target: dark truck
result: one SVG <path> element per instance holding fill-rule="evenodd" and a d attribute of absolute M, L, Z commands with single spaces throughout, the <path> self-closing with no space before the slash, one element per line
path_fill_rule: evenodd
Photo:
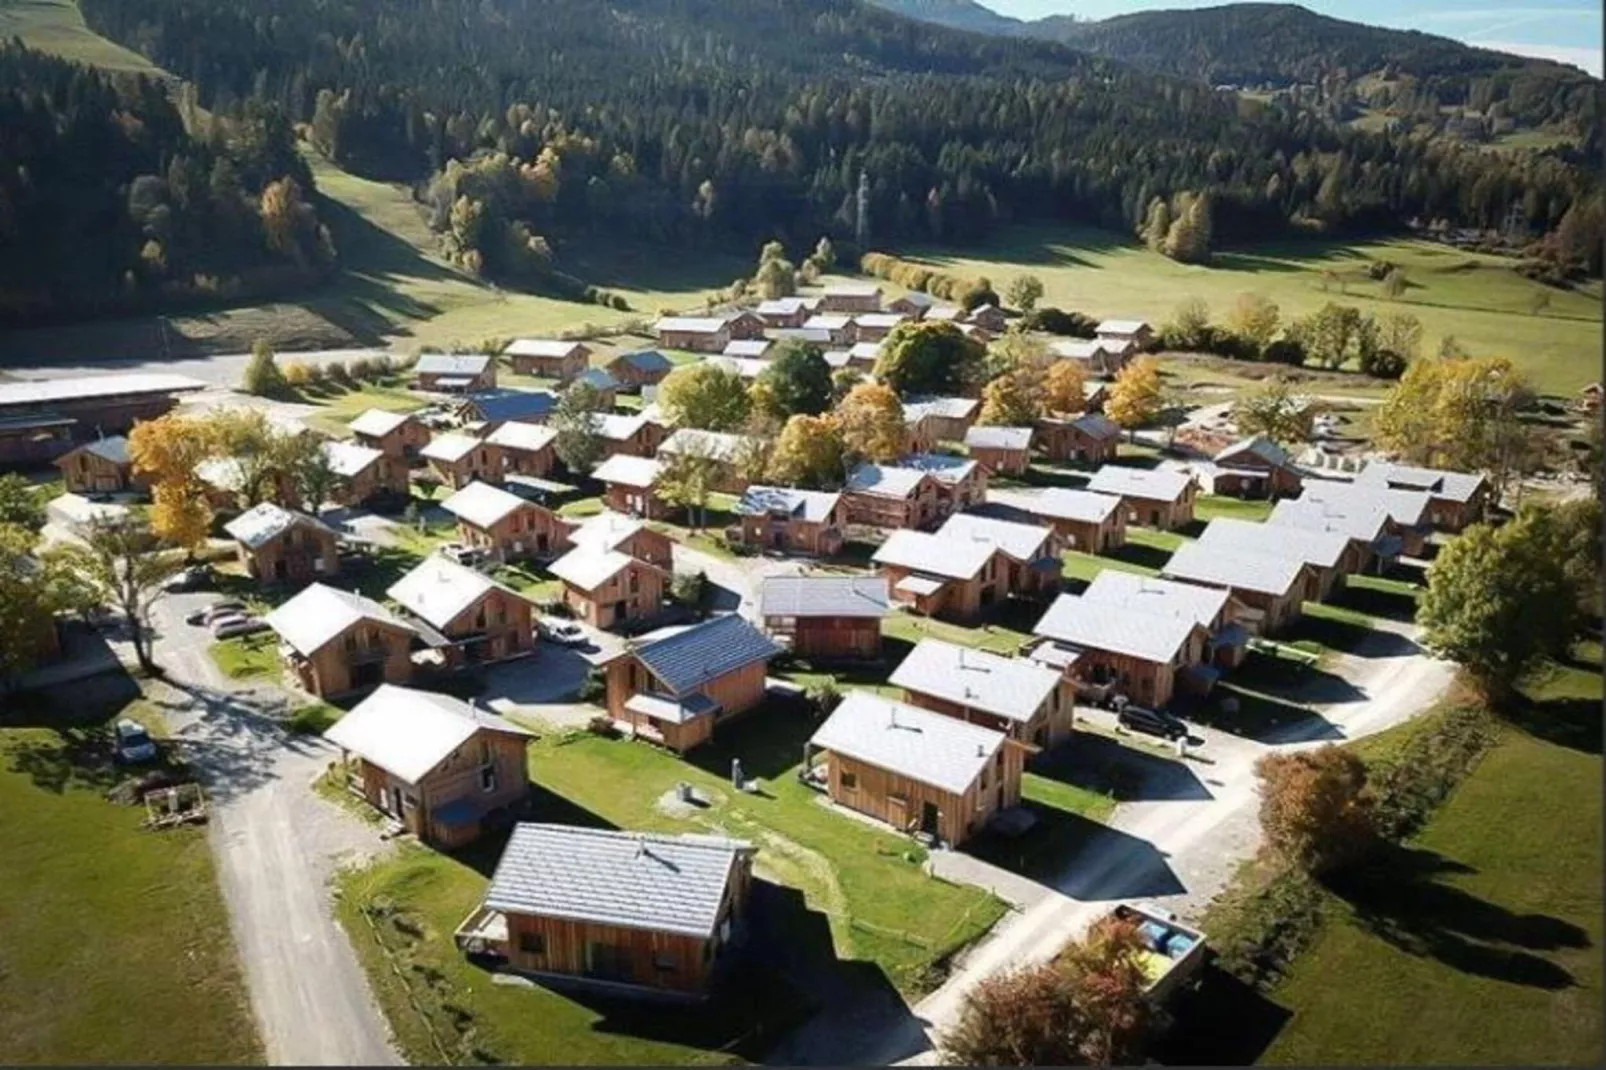
<path fill-rule="evenodd" d="M 1168 911 L 1136 904 L 1118 904 L 1112 914 L 1119 920 L 1135 922 L 1145 948 L 1144 966 L 1148 979 L 1146 994 L 1157 1003 L 1163 1003 L 1195 974 L 1205 958 L 1206 944 L 1204 934 L 1180 922 Z"/>

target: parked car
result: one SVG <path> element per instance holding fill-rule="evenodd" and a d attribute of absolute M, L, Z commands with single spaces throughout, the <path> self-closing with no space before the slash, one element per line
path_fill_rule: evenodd
<path fill-rule="evenodd" d="M 242 602 L 235 600 L 221 600 L 212 603 L 187 615 L 185 623 L 195 626 L 208 626 L 218 617 L 227 613 L 234 613 L 244 615 L 247 611 L 246 605 Z"/>
<path fill-rule="evenodd" d="M 240 616 L 220 618 L 212 627 L 212 633 L 216 639 L 221 640 L 257 633 L 268 629 L 268 625 L 260 619 Z"/>
<path fill-rule="evenodd" d="M 1128 704 L 1122 707 L 1118 715 L 1118 724 L 1130 730 L 1158 736 L 1169 741 L 1188 737 L 1189 731 L 1186 722 L 1168 713 Z"/>
<path fill-rule="evenodd" d="M 554 617 L 540 617 L 537 623 L 538 631 L 541 637 L 558 645 L 579 647 L 589 645 L 590 641 L 584 629 L 575 621 Z"/>
<path fill-rule="evenodd" d="M 213 585 L 215 581 L 214 573 L 210 565 L 200 564 L 181 569 L 162 586 L 165 591 L 173 593 L 202 590 Z"/>
<path fill-rule="evenodd" d="M 449 543 L 440 547 L 440 552 L 449 559 L 461 565 L 473 567 L 486 562 L 490 556 L 483 548 L 473 547 L 458 543 Z"/>
<path fill-rule="evenodd" d="M 116 757 L 121 762 L 135 764 L 153 761 L 157 755 L 156 745 L 143 725 L 131 719 L 120 719 L 115 726 L 116 738 Z"/>

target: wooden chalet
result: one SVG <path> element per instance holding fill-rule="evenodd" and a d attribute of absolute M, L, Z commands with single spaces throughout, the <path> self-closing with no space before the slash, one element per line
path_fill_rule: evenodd
<path fill-rule="evenodd" d="M 547 426 L 523 423 L 505 423 L 485 440 L 486 445 L 493 450 L 492 463 L 500 465 L 501 476 L 520 475 L 544 478 L 553 470 L 557 460 L 554 446 L 558 431 Z"/>
<path fill-rule="evenodd" d="M 1197 623 L 1206 633 L 1201 663 L 1222 671 L 1234 669 L 1245 660 L 1252 631 L 1244 622 L 1254 615 L 1227 590 L 1106 568 L 1098 573 L 1082 593 L 1083 605 L 1104 604 L 1153 615 L 1180 617 Z M 1190 686 L 1201 681 L 1183 681 Z"/>
<path fill-rule="evenodd" d="M 905 457 L 899 463 L 904 467 L 925 472 L 934 480 L 936 492 L 936 512 L 941 516 L 955 514 L 985 501 L 987 489 L 988 477 L 986 469 L 975 460 L 939 453 L 916 453 Z"/>
<path fill-rule="evenodd" d="M 545 424 L 558 404 L 558 395 L 550 391 L 506 388 L 480 391 L 466 397 L 459 402 L 454 411 L 466 428 L 478 434 L 487 435 L 509 422 L 533 424 Z"/>
<path fill-rule="evenodd" d="M 500 482 L 502 477 L 501 455 L 498 448 L 479 438 L 462 433 L 449 433 L 433 437 L 419 453 L 430 471 L 443 484 L 455 490 L 461 489 L 475 482 Z"/>
<path fill-rule="evenodd" d="M 1095 493 L 1106 494 L 1120 499 L 1129 525 L 1145 526 L 1170 531 L 1186 526 L 1193 521 L 1198 485 L 1190 475 L 1175 470 L 1159 468 L 1152 469 L 1106 464 L 1092 475 L 1086 489 Z"/>
<path fill-rule="evenodd" d="M 98 494 L 142 491 L 148 488 L 148 480 L 136 473 L 130 456 L 128 438 L 121 436 L 112 436 L 83 443 L 55 459 L 54 464 L 61 470 L 66 492 L 78 494 Z"/>
<path fill-rule="evenodd" d="M 627 392 L 639 392 L 643 386 L 658 385 L 673 370 L 674 364 L 663 354 L 655 350 L 640 350 L 622 354 L 608 363 L 606 369 L 619 385 L 619 390 Z"/>
<path fill-rule="evenodd" d="M 929 841 L 957 848 L 985 828 L 995 815 L 1019 803 L 1025 750 L 1000 732 L 922 708 L 890 700 L 862 691 L 850 692 L 806 745 L 803 767 L 806 781 L 823 787 L 833 803 L 884 822 L 899 832 L 920 836 Z"/>
<path fill-rule="evenodd" d="M 485 550 L 494 559 L 503 562 L 529 558 L 547 558 L 560 551 L 568 536 L 568 526 L 555 514 L 543 506 L 486 483 L 475 482 L 458 491 L 441 504 L 443 508 L 457 518 L 460 538 L 467 545 Z"/>
<path fill-rule="evenodd" d="M 761 301 L 754 311 L 763 321 L 766 328 L 800 329 L 804 323 L 813 313 L 817 300 L 795 296 Z"/>
<path fill-rule="evenodd" d="M 1303 486 L 1302 474 L 1287 451 L 1263 435 L 1256 435 L 1235 443 L 1215 454 L 1212 467 L 1212 493 L 1248 499 L 1278 499 L 1297 495 Z"/>
<path fill-rule="evenodd" d="M 728 541 L 784 554 L 831 556 L 840 552 L 843 544 L 843 530 L 847 510 L 841 494 L 755 485 L 748 488 L 736 506 L 738 522 L 725 533 Z"/>
<path fill-rule="evenodd" d="M 729 315 L 694 317 L 678 316 L 664 317 L 655 322 L 653 329 L 659 344 L 667 348 L 714 354 L 720 353 L 732 340 L 762 338 L 765 325 L 764 319 L 755 314 L 746 311 Z"/>
<path fill-rule="evenodd" d="M 568 532 L 567 543 L 572 548 L 585 548 L 603 552 L 611 551 L 621 553 L 668 571 L 672 571 L 673 540 L 667 535 L 650 527 L 643 519 L 605 510 L 577 524 Z"/>
<path fill-rule="evenodd" d="M 773 576 L 764 578 L 759 597 L 760 613 L 766 631 L 796 656 L 814 660 L 875 660 L 882 656 L 882 621 L 891 609 L 887 581 L 881 577 L 808 576 Z"/>
<path fill-rule="evenodd" d="M 554 379 L 560 384 L 568 383 L 586 370 L 593 352 L 591 347 L 580 341 L 533 339 L 516 339 L 508 345 L 504 352 L 516 374 Z"/>
<path fill-rule="evenodd" d="M 1258 634 L 1272 636 L 1301 617 L 1306 593 L 1314 584 L 1309 566 L 1296 558 L 1227 551 L 1193 542 L 1181 546 L 1161 569 L 1161 577 L 1227 590 L 1244 608 L 1241 621 Z"/>
<path fill-rule="evenodd" d="M 1068 739 L 1074 726 L 1075 685 L 1056 670 L 1026 659 L 1014 658 L 928 638 L 920 641 L 898 666 L 887 682 L 904 690 L 906 703 L 1003 733 L 1011 739 L 1035 750 L 1052 747 Z"/>
<path fill-rule="evenodd" d="M 416 415 L 373 408 L 364 411 L 348 425 L 356 442 L 363 446 L 379 450 L 394 460 L 414 459 L 431 438 L 431 431 Z"/>
<path fill-rule="evenodd" d="M 400 607 L 445 668 L 509 659 L 531 653 L 535 647 L 532 604 L 518 593 L 479 572 L 432 553 L 388 589 L 387 598 Z"/>
<path fill-rule="evenodd" d="M 414 668 L 409 653 L 417 632 L 382 605 L 360 595 L 314 582 L 263 618 L 281 640 L 280 649 L 292 679 L 306 691 L 325 699 L 376 687 L 383 683 L 406 684 Z"/>
<path fill-rule="evenodd" d="M 1262 557 L 1282 557 L 1294 559 L 1306 566 L 1305 585 L 1301 595 L 1303 601 L 1327 601 L 1343 586 L 1348 575 L 1363 571 L 1371 561 L 1373 552 L 1369 544 L 1352 541 L 1345 532 L 1285 523 L 1259 523 L 1224 517 L 1211 520 L 1199 535 L 1198 544 L 1225 552 Z M 1382 521 L 1380 516 L 1376 523 L 1380 530 Z"/>
<path fill-rule="evenodd" d="M 923 615 L 961 621 L 972 620 L 984 609 L 1002 603 L 1007 597 L 1007 570 L 999 558 L 996 547 L 989 543 L 943 538 L 933 534 L 905 529 L 894 531 L 873 555 L 872 561 L 890 585 L 892 597 Z"/>
<path fill-rule="evenodd" d="M 598 432 L 604 443 L 604 456 L 609 457 L 624 455 L 643 458 L 653 458 L 670 432 L 667 425 L 655 409 L 632 414 L 599 414 L 596 419 Z"/>
<path fill-rule="evenodd" d="M 420 356 L 413 368 L 413 387 L 418 390 L 439 393 L 460 394 L 493 389 L 497 384 L 497 364 L 494 357 L 481 354 L 426 354 Z"/>
<path fill-rule="evenodd" d="M 952 397 L 917 397 L 904 402 L 903 411 L 912 451 L 928 450 L 940 442 L 962 442 L 979 414 L 980 402 L 975 398 Z"/>
<path fill-rule="evenodd" d="M 1058 668 L 1065 677 L 1100 694 L 1112 690 L 1139 705 L 1157 709 L 1169 704 L 1177 688 L 1179 673 L 1203 665 L 1209 632 L 1191 616 L 1145 612 L 1132 606 L 1088 599 L 1084 596 L 1061 594 L 1032 630 L 1051 645 L 1036 644 L 1029 652 L 1029 659 Z M 1215 679 L 1212 672 L 1199 677 L 1204 690 Z"/>
<path fill-rule="evenodd" d="M 939 521 L 943 513 L 936 481 L 927 471 L 893 465 L 865 463 L 858 466 L 850 473 L 842 495 L 848 523 L 887 529 L 925 529 Z"/>
<path fill-rule="evenodd" d="M 1155 330 L 1148 322 L 1139 320 L 1121 320 L 1113 319 L 1100 322 L 1095 329 L 1095 337 L 1100 341 L 1127 347 L 1134 353 L 1149 349 L 1156 340 Z"/>
<path fill-rule="evenodd" d="M 1399 553 L 1418 558 L 1424 553 L 1430 531 L 1431 500 L 1426 492 L 1314 479 L 1307 482 L 1299 498 L 1278 503 L 1267 522 L 1333 525 L 1357 538 L 1372 539 L 1377 557 L 1385 561 Z M 1379 515 L 1382 519 L 1382 538 L 1372 538 Z"/>
<path fill-rule="evenodd" d="M 859 341 L 855 317 L 845 313 L 821 312 L 810 317 L 803 325 L 804 330 L 824 333 L 830 345 L 837 346 L 849 346 Z"/>
<path fill-rule="evenodd" d="M 985 426 L 975 426 L 966 431 L 964 439 L 970 458 L 985 468 L 990 475 L 1022 475 L 1028 470 L 1034 429 L 1029 427 L 1020 428 Z"/>
<path fill-rule="evenodd" d="M 78 444 L 127 433 L 137 422 L 159 418 L 175 409 L 180 395 L 201 391 L 207 384 L 190 377 L 165 373 L 131 373 L 66 377 L 0 383 L 0 466 L 22 466 L 48 463 Z"/>
<path fill-rule="evenodd" d="M 712 462 L 714 468 L 710 482 L 712 489 L 725 493 L 742 494 L 747 489 L 748 481 L 743 472 L 744 464 L 750 452 L 763 446 L 761 440 L 746 435 L 681 427 L 668 436 L 659 447 L 658 457 L 666 461 L 677 456 L 693 456 L 705 458 Z"/>
<path fill-rule="evenodd" d="M 201 462 L 195 469 L 195 475 L 202 485 L 204 497 L 216 512 L 230 512 L 240 507 L 242 496 L 250 477 L 240 459 L 233 457 L 214 457 Z M 298 509 L 303 505 L 300 486 L 290 472 L 280 468 L 263 474 L 256 497 L 274 501 L 289 508 Z"/>
<path fill-rule="evenodd" d="M 1099 413 L 1084 413 L 1073 417 L 1041 417 L 1035 425 L 1036 438 L 1044 458 L 1055 461 L 1067 461 L 1086 464 L 1104 464 L 1114 461 L 1117 456 L 1121 434 L 1121 428 L 1111 420 Z"/>
<path fill-rule="evenodd" d="M 853 343 L 877 343 L 885 339 L 895 328 L 908 321 L 908 317 L 904 314 L 896 312 L 873 312 L 856 314 L 852 317 L 853 327 Z"/>
<path fill-rule="evenodd" d="M 1375 461 L 1366 465 L 1354 480 L 1357 487 L 1424 492 L 1429 498 L 1428 522 L 1434 530 L 1446 532 L 1459 532 L 1469 525 L 1483 519 L 1489 503 L 1490 485 L 1487 479 L 1482 475 Z"/>
<path fill-rule="evenodd" d="M 1051 526 L 1059 535 L 1068 549 L 1097 554 L 1120 548 L 1126 543 L 1126 513 L 1118 499 L 1111 496 L 1059 487 L 1051 487 L 1038 490 L 988 490 L 987 499 L 989 509 L 997 509 L 1006 520 L 1024 518 Z"/>
<path fill-rule="evenodd" d="M 923 319 L 929 310 L 937 305 L 937 300 L 930 295 L 920 291 L 912 291 L 887 302 L 885 308 L 890 312 L 899 313 L 913 320 Z"/>
<path fill-rule="evenodd" d="M 596 392 L 597 399 L 602 407 L 611 409 L 617 403 L 617 393 L 621 384 L 604 368 L 587 368 L 573 379 L 568 387 L 587 386 Z"/>
<path fill-rule="evenodd" d="M 324 732 L 324 738 L 339 748 L 350 787 L 371 805 L 427 844 L 450 850 L 472 843 L 487 829 L 513 822 L 530 794 L 525 752 L 532 733 L 504 719 L 451 696 L 384 684 Z"/>
<path fill-rule="evenodd" d="M 863 283 L 844 283 L 825 286 L 819 299 L 818 308 L 820 312 L 853 314 L 864 313 L 873 313 L 881 310 L 883 294 L 881 288 L 873 284 Z"/>
<path fill-rule="evenodd" d="M 409 470 L 407 464 L 388 455 L 380 450 L 349 441 L 326 441 L 322 447 L 330 469 L 337 477 L 329 497 L 333 503 L 345 506 L 358 506 L 386 500 L 393 502 L 405 501 L 409 493 Z"/>
<path fill-rule="evenodd" d="M 739 614 L 715 617 L 686 628 L 669 629 L 643 638 L 606 662 L 608 715 L 632 735 L 683 753 L 711 738 L 721 724 L 758 706 L 765 694 L 768 662 L 782 650 Z"/>
<path fill-rule="evenodd" d="M 1127 364 L 1134 351 L 1127 345 L 1102 340 L 1060 339 L 1049 343 L 1049 352 L 1056 360 L 1067 360 L 1080 365 L 1089 376 L 1114 376 Z"/>
<path fill-rule="evenodd" d="M 999 552 L 999 559 L 994 563 L 1000 575 L 1004 594 L 1013 597 L 1035 598 L 1057 591 L 1061 581 L 1063 541 L 1054 528 L 1034 523 L 1022 523 L 974 513 L 959 513 L 949 517 L 934 535 L 953 543 L 990 544 Z"/>
<path fill-rule="evenodd" d="M 318 578 L 331 576 L 339 571 L 338 538 L 334 530 L 314 517 L 287 509 L 270 502 L 263 502 L 225 524 L 225 533 L 236 542 L 239 560 L 249 576 L 267 584 L 304 584 Z"/>
<path fill-rule="evenodd" d="M 990 303 L 979 306 L 971 311 L 966 318 L 967 322 L 980 328 L 995 336 L 1004 333 L 1008 327 L 1008 319 L 1003 310 L 996 305 Z"/>
<path fill-rule="evenodd" d="M 662 472 L 663 464 L 658 460 L 621 453 L 608 458 L 592 472 L 593 478 L 603 484 L 603 502 L 607 508 L 616 512 L 648 519 L 659 519 L 669 514 L 671 508 L 656 495 L 655 488 Z"/>
<path fill-rule="evenodd" d="M 588 989 L 603 994 L 696 1002 L 708 997 L 738 960 L 745 941 L 755 848 L 749 843 L 706 834 L 670 834 L 607 830 L 564 825 L 521 823 L 514 828 L 480 905 L 456 930 L 456 943 L 466 952 L 551 985 Z"/>
<path fill-rule="evenodd" d="M 569 551 L 552 563 L 549 571 L 564 584 L 563 600 L 577 618 L 601 630 L 615 629 L 652 618 L 662 610 L 671 576 L 669 569 L 616 550 L 583 544 Z"/>

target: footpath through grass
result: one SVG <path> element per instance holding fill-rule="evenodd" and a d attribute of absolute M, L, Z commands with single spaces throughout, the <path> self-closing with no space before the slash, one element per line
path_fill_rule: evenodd
<path fill-rule="evenodd" d="M 107 759 L 108 724 L 119 715 L 142 717 L 157 731 L 158 718 L 140 707 L 102 709 L 93 720 L 64 721 L 84 705 L 61 695 L 51 705 L 16 708 L 15 700 L 0 717 L 0 861 L 6 890 L 0 897 L 0 1064 L 153 1064 L 260 1063 L 262 1058 L 203 826 L 148 833 L 139 828 L 145 809 L 107 801 L 102 792 L 123 777 Z"/>
<path fill-rule="evenodd" d="M 1562 669 L 1532 690 L 1530 703 L 1417 839 L 1389 857 L 1389 869 L 1344 898 L 1334 897 L 1322 934 L 1270 997 L 1292 1014 L 1262 1060 L 1282 1064 L 1404 1064 L 1599 1063 L 1602 1057 L 1602 823 L 1599 647 L 1584 661 Z"/>

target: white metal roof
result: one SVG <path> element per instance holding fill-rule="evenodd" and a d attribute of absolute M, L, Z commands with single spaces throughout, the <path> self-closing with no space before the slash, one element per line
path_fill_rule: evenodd
<path fill-rule="evenodd" d="M 894 587 L 895 591 L 913 594 L 920 597 L 930 596 L 942 590 L 951 581 L 934 579 L 911 573 L 900 580 Z"/>
<path fill-rule="evenodd" d="M 879 313 L 858 313 L 853 315 L 853 320 L 857 325 L 875 328 L 893 328 L 909 320 L 908 316 L 902 313 L 892 312 L 881 312 Z"/>
<path fill-rule="evenodd" d="M 967 580 L 975 576 L 997 550 L 993 542 L 941 536 L 907 529 L 900 529 L 893 532 L 874 554 L 872 560 L 879 565 L 893 565 L 949 578 Z"/>
<path fill-rule="evenodd" d="M 108 436 L 84 443 L 79 448 L 117 465 L 125 465 L 131 463 L 128 438 L 121 436 Z"/>
<path fill-rule="evenodd" d="M 1034 432 L 1033 428 L 1025 427 L 974 426 L 968 429 L 964 438 L 964 443 L 971 448 L 1010 450 L 1029 450 Z"/>
<path fill-rule="evenodd" d="M 569 533 L 569 540 L 576 547 L 585 547 L 597 550 L 617 550 L 619 546 L 647 527 L 646 523 L 642 520 L 611 511 L 604 511 L 586 519 Z"/>
<path fill-rule="evenodd" d="M 704 362 L 734 373 L 746 379 L 758 379 L 770 366 L 770 362 L 758 358 L 728 355 L 708 357 Z"/>
<path fill-rule="evenodd" d="M 918 469 L 899 466 L 866 463 L 858 466 L 850 473 L 845 488 L 847 492 L 872 494 L 889 498 L 904 499 L 915 493 L 921 482 L 930 474 Z"/>
<path fill-rule="evenodd" d="M 878 359 L 884 347 L 884 343 L 877 341 L 865 341 L 854 344 L 846 351 L 850 361 L 868 361 L 872 362 Z"/>
<path fill-rule="evenodd" d="M 970 477 L 979 467 L 978 463 L 967 458 L 935 453 L 920 453 L 904 457 L 900 463 L 905 467 L 925 472 L 941 483 L 955 485 Z"/>
<path fill-rule="evenodd" d="M 863 691 L 850 691 L 811 739 L 812 746 L 864 762 L 957 795 L 966 792 L 1005 742 L 1004 734 Z"/>
<path fill-rule="evenodd" d="M 475 480 L 442 502 L 443 509 L 477 527 L 488 528 L 497 523 L 528 503 L 523 498 L 494 486 Z"/>
<path fill-rule="evenodd" d="M 734 339 L 725 346 L 722 355 L 727 357 L 742 358 L 762 358 L 775 343 L 770 339 Z"/>
<path fill-rule="evenodd" d="M 411 627 L 380 604 L 359 594 L 314 582 L 262 619 L 288 644 L 304 656 L 310 656 L 356 623 L 365 619 L 413 631 Z"/>
<path fill-rule="evenodd" d="M 1100 322 L 1095 329 L 1095 333 L 1099 335 L 1105 335 L 1126 336 L 1133 335 L 1150 326 L 1146 321 L 1138 320 L 1111 319 Z"/>
<path fill-rule="evenodd" d="M 349 427 L 354 433 L 377 437 L 381 437 L 392 432 L 414 417 L 409 413 L 397 412 L 375 408 L 371 408 L 366 410 L 350 422 Z"/>
<path fill-rule="evenodd" d="M 1339 565 L 1349 545 L 1349 536 L 1339 532 L 1281 524 L 1266 524 L 1230 518 L 1218 518 L 1209 522 L 1198 538 L 1202 545 L 1227 551 L 1260 556 L 1291 557 L 1319 568 L 1334 568 Z"/>
<path fill-rule="evenodd" d="M 417 373 L 440 375 L 460 375 L 477 376 L 483 373 L 491 364 L 494 358 L 481 354 L 423 354 L 418 359 L 414 369 Z"/>
<path fill-rule="evenodd" d="M 612 483 L 639 488 L 650 488 L 657 480 L 662 470 L 662 462 L 655 459 L 622 454 L 617 454 L 602 462 L 593 472 L 594 478 L 604 483 Z"/>
<path fill-rule="evenodd" d="M 1176 551 L 1161 570 L 1163 576 L 1261 593 L 1279 597 L 1289 593 L 1306 564 L 1296 558 L 1226 552 L 1219 547 L 1190 542 L 1185 544 Z"/>
<path fill-rule="evenodd" d="M 803 325 L 804 329 L 815 330 L 836 331 L 845 329 L 852 321 L 852 317 L 848 314 L 836 313 L 826 313 L 812 315 Z"/>
<path fill-rule="evenodd" d="M 1022 563 L 1033 561 L 1042 556 L 1052 532 L 1050 528 L 1034 524 L 1025 524 L 969 513 L 958 513 L 949 517 L 934 534 L 939 538 L 961 541 L 981 542 L 994 546 L 1011 558 Z"/>
<path fill-rule="evenodd" d="M 1238 457 L 1248 455 L 1258 457 L 1274 467 L 1289 465 L 1292 459 L 1289 453 L 1282 447 L 1263 434 L 1258 434 L 1232 444 L 1217 453 L 1212 460 L 1219 464 L 1229 462 Z"/>
<path fill-rule="evenodd" d="M 1387 507 L 1379 501 L 1360 499 L 1347 503 L 1310 501 L 1303 499 L 1280 501 L 1266 522 L 1270 527 L 1281 529 L 1295 529 L 1315 533 L 1335 533 L 1350 539 L 1372 543 L 1385 536 L 1389 515 Z"/>
<path fill-rule="evenodd" d="M 673 332 L 686 333 L 700 333 L 714 334 L 726 328 L 729 321 L 722 317 L 665 317 L 656 321 L 653 326 L 655 333 Z"/>
<path fill-rule="evenodd" d="M 980 403 L 977 399 L 958 397 L 919 397 L 910 399 L 903 404 L 903 414 L 906 423 L 916 423 L 926 417 L 964 420 L 970 418 L 976 411 Z"/>
<path fill-rule="evenodd" d="M 706 938 L 714 933 L 738 857 L 754 852 L 751 844 L 721 837 L 605 830 L 564 825 L 522 823 L 515 826 L 488 887 L 483 905 L 496 911 Z"/>
<path fill-rule="evenodd" d="M 524 356 L 563 359 L 583 348 L 583 342 L 575 341 L 536 339 L 516 339 L 508 345 L 504 352 L 510 356 Z"/>
<path fill-rule="evenodd" d="M 1172 662 L 1198 624 L 1191 616 L 1154 614 L 1114 603 L 1090 600 L 1076 595 L 1061 594 L 1032 630 L 1035 634 L 1080 648 L 1102 650 L 1164 664 Z"/>
<path fill-rule="evenodd" d="M 323 450 L 331 469 L 337 474 L 345 478 L 353 478 L 383 458 L 383 452 L 354 442 L 338 440 L 328 440 L 323 445 Z"/>
<path fill-rule="evenodd" d="M 1113 355 L 1110 341 L 1106 340 L 1061 339 L 1050 343 L 1049 348 L 1051 354 L 1061 359 L 1088 361 L 1100 355 Z"/>
<path fill-rule="evenodd" d="M 0 383 L 0 406 L 39 404 L 130 394 L 184 392 L 202 390 L 207 384 L 191 377 L 165 373 L 126 373 L 119 374 L 67 377 L 33 381 L 17 381 Z"/>
<path fill-rule="evenodd" d="M 1180 471 L 1160 468 L 1146 469 L 1120 465 L 1103 465 L 1090 479 L 1086 489 L 1098 493 L 1171 502 L 1176 502 L 1183 494 L 1191 477 Z"/>
<path fill-rule="evenodd" d="M 294 526 L 307 525 L 332 535 L 334 531 L 322 522 L 306 514 L 289 510 L 271 502 L 262 502 L 241 514 L 226 524 L 223 529 L 231 537 L 253 550 L 262 546 Z"/>
<path fill-rule="evenodd" d="M 1343 509 L 1360 507 L 1363 511 L 1371 505 L 1383 509 L 1394 523 L 1407 527 L 1416 527 L 1426 524 L 1432 497 L 1427 492 L 1397 489 L 1381 485 L 1359 485 L 1354 483 L 1319 479 L 1306 480 L 1298 501 L 1309 504 L 1327 504 Z"/>
<path fill-rule="evenodd" d="M 1434 497 L 1463 503 L 1469 500 L 1486 481 L 1481 474 L 1450 471 L 1376 461 L 1367 464 L 1356 477 L 1356 484 L 1367 486 L 1384 486 L 1396 489 L 1426 491 Z"/>
<path fill-rule="evenodd" d="M 439 554 L 430 554 L 386 591 L 386 596 L 435 628 L 443 628 L 461 613 L 499 585 L 482 573 L 452 561 Z"/>
<path fill-rule="evenodd" d="M 825 286 L 822 293 L 827 296 L 842 296 L 863 297 L 878 296 L 881 292 L 880 287 L 872 283 L 846 282 L 848 283 L 836 283 Z"/>
<path fill-rule="evenodd" d="M 1050 487 L 1039 490 L 988 489 L 986 502 L 1019 510 L 1034 516 L 1091 523 L 1104 523 L 1119 509 L 1119 498 L 1108 495 L 1059 487 Z"/>
<path fill-rule="evenodd" d="M 409 784 L 415 784 L 482 729 L 527 737 L 533 734 L 487 711 L 475 709 L 460 699 L 445 695 L 388 684 L 383 684 L 324 733 L 324 738 Z"/>
<path fill-rule="evenodd" d="M 482 441 L 472 436 L 458 433 L 446 433 L 433 437 L 420 451 L 421 456 L 427 459 L 436 459 L 451 463 L 458 461 L 481 445 Z"/>
<path fill-rule="evenodd" d="M 1024 659 L 1011 658 L 926 637 L 908 654 L 887 681 L 892 685 L 1024 723 L 1029 721 L 1060 684 L 1061 674 Z"/>
<path fill-rule="evenodd" d="M 553 562 L 549 569 L 553 575 L 584 591 L 593 591 L 613 577 L 630 566 L 635 559 L 617 551 L 589 546 L 578 546 Z"/>
<path fill-rule="evenodd" d="M 724 462 L 733 461 L 750 438 L 739 434 L 681 427 L 669 436 L 659 447 L 659 453 L 672 455 L 686 453 L 707 457 Z"/>
<path fill-rule="evenodd" d="M 734 510 L 741 515 L 765 515 L 771 513 L 779 513 L 809 522 L 824 522 L 840 502 L 841 494 L 753 484 L 744 493 Z"/>
<path fill-rule="evenodd" d="M 887 579 L 877 576 L 817 576 L 773 576 L 764 578 L 759 599 L 761 616 L 882 618 L 890 611 Z"/>
<path fill-rule="evenodd" d="M 1108 604 L 1161 616 L 1181 616 L 1211 630 L 1232 596 L 1227 590 L 1136 574 L 1113 569 L 1102 569 L 1082 593 L 1083 602 Z"/>
<path fill-rule="evenodd" d="M 556 430 L 544 425 L 536 425 L 517 422 L 509 422 L 502 425 L 486 439 L 487 443 L 500 447 L 531 452 L 539 452 L 554 442 L 558 434 Z"/>

